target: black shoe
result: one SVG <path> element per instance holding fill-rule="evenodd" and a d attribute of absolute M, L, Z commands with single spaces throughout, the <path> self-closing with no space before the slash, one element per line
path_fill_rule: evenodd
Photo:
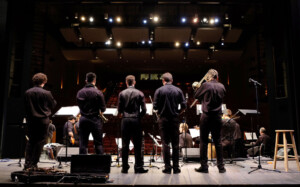
<path fill-rule="evenodd" d="M 219 173 L 225 173 L 226 171 L 227 170 L 223 167 L 221 168 L 219 168 Z"/>
<path fill-rule="evenodd" d="M 178 168 L 174 168 L 173 171 L 174 175 L 175 174 L 181 173 L 181 170 Z"/>
<path fill-rule="evenodd" d="M 130 167 L 129 166 L 127 167 L 123 167 L 121 171 L 121 173 L 127 174 Z"/>
<path fill-rule="evenodd" d="M 135 173 L 147 173 L 148 171 L 149 170 L 142 168 L 138 168 L 140 169 L 135 169 Z"/>
<path fill-rule="evenodd" d="M 171 168 L 165 168 L 165 169 L 161 171 L 166 174 L 171 174 Z"/>
<path fill-rule="evenodd" d="M 195 168 L 196 173 L 197 172 L 204 173 L 208 173 L 208 168 L 204 168 L 200 167 L 199 168 Z"/>

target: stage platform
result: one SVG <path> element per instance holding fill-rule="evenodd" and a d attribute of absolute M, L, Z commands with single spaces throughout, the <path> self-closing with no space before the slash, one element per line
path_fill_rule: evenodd
<path fill-rule="evenodd" d="M 226 186 L 237 185 L 249 186 L 258 185 L 277 185 L 281 186 L 292 185 L 300 185 L 300 172 L 298 171 L 294 161 L 289 161 L 289 172 L 284 172 L 284 165 L 283 161 L 278 161 L 277 168 L 281 173 L 271 171 L 259 170 L 249 174 L 247 173 L 252 170 L 250 167 L 257 167 L 256 161 L 251 158 L 245 160 L 236 162 L 240 165 L 245 167 L 244 168 L 230 164 L 226 164 L 227 172 L 222 174 L 219 173 L 216 166 L 210 166 L 208 175 L 195 172 L 193 169 L 199 167 L 199 163 L 193 162 L 188 162 L 183 165 L 183 162 L 180 163 L 182 166 L 180 174 L 166 174 L 162 173 L 163 165 L 162 161 L 159 159 L 151 164 L 160 167 L 160 170 L 154 167 L 150 168 L 148 173 L 144 174 L 134 174 L 133 163 L 130 163 L 130 167 L 128 174 L 121 174 L 121 167 L 111 167 L 111 171 L 109 181 L 106 185 L 119 186 L 152 186 L 166 185 L 170 186 L 187 185 L 207 185 L 218 186 L 222 185 Z M 0 186 L 14 186 L 19 184 L 11 181 L 11 177 L 10 176 L 12 172 L 22 170 L 22 168 L 17 165 L 12 163 L 18 163 L 19 159 L 5 160 L 2 159 L 0 163 Z M 79 184 L 47 182 L 38 183 L 30 184 L 30 186 L 34 185 L 51 186 L 71 186 L 76 185 L 89 186 L 102 185 L 104 184 L 89 184 L 85 183 Z M 39 163 L 39 167 L 45 168 L 50 167 L 58 168 L 59 162 L 46 159 L 41 159 L 41 163 Z M 273 162 L 269 159 L 263 157 L 261 166 L 264 168 L 269 169 L 273 168 Z M 67 162 L 67 166 L 63 161 L 63 170 L 70 172 L 70 162 Z M 145 156 L 145 166 L 149 166 L 149 156 Z M 130 156 L 130 162 L 134 160 L 133 156 Z M 111 166 L 117 165 L 114 161 Z M 116 157 L 112 156 L 113 161 Z M 22 159 L 22 163 L 24 163 L 24 159 Z"/>

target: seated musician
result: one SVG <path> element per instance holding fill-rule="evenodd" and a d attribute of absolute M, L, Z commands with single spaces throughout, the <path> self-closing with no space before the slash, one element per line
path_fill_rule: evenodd
<path fill-rule="evenodd" d="M 192 148 L 193 146 L 193 140 L 191 135 L 189 134 L 188 129 L 188 125 L 185 123 L 181 123 L 179 129 L 180 133 L 179 138 L 179 146 L 180 150 L 183 148 L 187 147 L 188 148 Z"/>
<path fill-rule="evenodd" d="M 251 156 L 258 156 L 260 149 L 261 151 L 261 155 L 263 155 L 272 156 L 271 151 L 272 153 L 272 142 L 270 136 L 269 137 L 266 133 L 266 129 L 263 127 L 261 127 L 259 132 L 260 134 L 260 135 L 256 142 L 252 142 L 253 145 L 254 143 L 254 147 L 247 150 L 248 155 Z"/>
<path fill-rule="evenodd" d="M 238 139 L 241 139 L 241 132 L 239 124 L 235 121 L 235 117 L 232 118 L 232 113 L 230 109 L 227 109 L 225 113 L 224 113 L 222 117 L 223 125 L 221 131 L 221 142 L 223 147 L 223 151 L 227 150 L 228 152 L 228 156 L 233 156 L 232 154 L 236 153 L 236 150 L 233 150 L 233 148 L 236 148 L 235 143 Z"/>
<path fill-rule="evenodd" d="M 78 128 L 76 128 L 76 118 L 74 116 L 70 116 L 72 117 L 69 117 L 67 122 L 65 123 L 64 127 L 63 136 L 64 134 L 64 139 L 69 146 L 78 146 L 79 144 Z"/>

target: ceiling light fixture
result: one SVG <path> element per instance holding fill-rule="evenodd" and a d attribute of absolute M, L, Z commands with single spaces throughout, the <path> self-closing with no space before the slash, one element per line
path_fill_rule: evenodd
<path fill-rule="evenodd" d="M 81 16 L 80 20 L 84 22 L 85 20 L 86 22 L 86 20 L 85 16 Z"/>
<path fill-rule="evenodd" d="M 120 16 L 116 17 L 116 22 L 120 23 L 122 20 Z"/>
<path fill-rule="evenodd" d="M 175 44 L 175 47 L 179 47 L 180 45 L 180 43 L 179 42 L 175 42 L 174 46 Z"/>
<path fill-rule="evenodd" d="M 111 23 L 113 23 L 113 18 L 109 18 L 108 21 Z"/>
<path fill-rule="evenodd" d="M 92 22 L 94 22 L 94 18 L 91 16 L 90 18 L 89 16 L 89 21 Z"/>
<path fill-rule="evenodd" d="M 121 47 L 122 45 L 122 43 L 120 42 L 118 42 L 116 43 L 117 47 Z"/>
<path fill-rule="evenodd" d="M 154 16 L 153 19 L 154 22 L 158 22 L 159 21 L 159 17 L 158 16 Z"/>
<path fill-rule="evenodd" d="M 186 18 L 184 17 L 181 18 L 181 23 L 186 23 Z"/>

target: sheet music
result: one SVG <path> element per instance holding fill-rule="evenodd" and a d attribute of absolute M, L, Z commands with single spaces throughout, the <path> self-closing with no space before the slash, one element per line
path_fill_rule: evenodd
<path fill-rule="evenodd" d="M 116 144 L 117 144 L 119 149 L 123 148 L 122 147 L 122 138 L 115 138 Z M 129 149 L 132 150 L 134 146 L 131 140 L 130 141 Z M 118 143 L 119 143 L 119 144 L 118 145 Z"/>
<path fill-rule="evenodd" d="M 117 116 L 118 115 L 118 111 L 117 108 L 106 108 L 106 111 L 102 114 L 106 115 L 110 115 Z"/>
<path fill-rule="evenodd" d="M 191 128 L 189 129 L 191 137 L 193 138 L 200 137 L 200 131 L 199 130 L 194 128 Z"/>
<path fill-rule="evenodd" d="M 89 141 L 93 141 L 93 137 L 91 133 L 89 135 Z M 103 133 L 102 138 L 104 138 L 106 134 L 107 133 Z"/>
<path fill-rule="evenodd" d="M 202 113 L 203 113 L 202 108 L 202 104 L 196 104 L 196 115 L 198 115 Z M 226 108 L 227 110 L 226 104 L 222 104 L 222 110 L 221 108 L 223 114 L 224 112 L 225 114 Z"/>
<path fill-rule="evenodd" d="M 257 110 L 251 109 L 238 109 L 239 111 L 245 115 L 248 114 L 257 114 Z M 260 113 L 259 111 L 258 114 Z"/>
<path fill-rule="evenodd" d="M 67 107 L 62 107 L 53 115 L 56 116 L 77 116 L 80 112 L 80 110 L 78 106 L 65 106 Z"/>
<path fill-rule="evenodd" d="M 257 140 L 257 136 L 255 132 L 253 132 L 251 134 L 251 132 L 245 132 L 246 140 L 252 140 L 252 134 L 253 133 L 253 139 L 253 140 Z"/>
<path fill-rule="evenodd" d="M 146 103 L 146 114 L 151 115 L 153 115 L 153 104 L 151 103 Z"/>

